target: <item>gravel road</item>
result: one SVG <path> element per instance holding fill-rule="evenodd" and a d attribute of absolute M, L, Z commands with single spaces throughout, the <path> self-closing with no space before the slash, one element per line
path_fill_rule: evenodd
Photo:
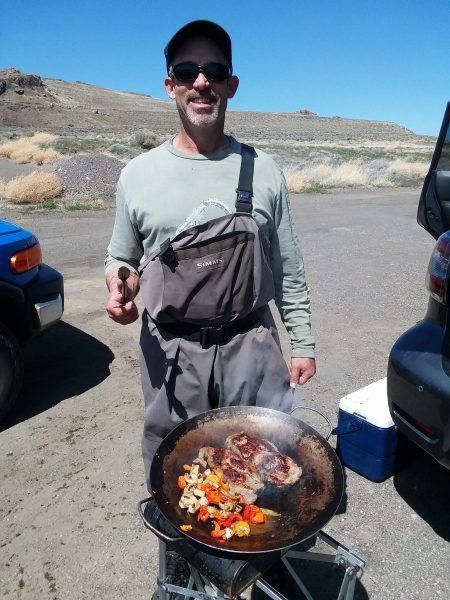
<path fill-rule="evenodd" d="M 0 587 L 3 597 L 16 600 L 151 599 L 157 570 L 157 542 L 139 521 L 135 504 L 146 495 L 140 455 L 142 404 L 137 361 L 138 323 L 123 328 L 106 319 L 102 261 L 113 224 L 112 210 L 78 213 L 29 213 L 7 210 L 7 216 L 34 230 L 42 242 L 44 260 L 64 272 L 66 297 L 64 322 L 31 344 L 26 351 L 26 381 L 19 405 L 0 433 L 0 555 Z M 340 397 L 385 376 L 388 351 L 399 334 L 423 316 L 428 298 L 422 282 L 434 240 L 414 223 L 419 192 L 412 190 L 355 191 L 292 197 L 292 204 L 301 240 L 312 298 L 313 324 L 317 342 L 317 376 L 295 395 L 298 402 L 312 403 L 336 423 Z M 430 600 L 449 597 L 450 531 L 448 516 L 450 473 L 421 454 L 383 483 L 372 483 L 346 468 L 346 496 L 337 514 L 324 530 L 367 561 L 366 569 L 356 588 L 356 600 Z M 302 568 L 316 600 L 337 598 L 339 569 L 325 565 L 312 569 L 308 563 Z M 319 418 L 305 412 L 302 418 L 325 433 L 326 428 Z M 289 600 L 302 599 L 301 593 L 291 592 Z M 288 353 L 286 334 L 282 333 L 283 348 Z"/>

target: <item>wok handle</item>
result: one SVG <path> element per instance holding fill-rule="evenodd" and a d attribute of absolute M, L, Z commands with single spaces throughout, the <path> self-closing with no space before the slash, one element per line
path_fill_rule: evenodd
<path fill-rule="evenodd" d="M 152 525 L 146 518 L 143 509 L 143 505 L 148 503 L 152 498 L 150 497 L 143 500 L 138 503 L 138 511 L 141 518 L 146 528 L 153 532 L 157 537 L 163 541 L 168 544 L 181 541 L 185 541 L 187 539 L 184 537 L 173 538 L 165 534 Z"/>
<path fill-rule="evenodd" d="M 327 422 L 330 429 L 328 435 L 326 436 L 326 440 L 328 441 L 332 433 L 333 428 L 331 423 L 329 419 L 322 412 L 315 408 L 313 408 L 309 406 L 300 405 L 293 408 L 290 413 L 292 415 L 297 409 L 301 409 L 310 410 L 317 413 L 324 418 Z"/>

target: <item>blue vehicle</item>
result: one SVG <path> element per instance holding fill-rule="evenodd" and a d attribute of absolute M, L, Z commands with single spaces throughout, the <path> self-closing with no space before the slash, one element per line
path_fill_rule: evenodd
<path fill-rule="evenodd" d="M 395 343 L 390 353 L 387 376 L 388 401 L 393 421 L 401 432 L 411 441 L 424 450 L 446 468 L 450 470 L 450 101 L 446 111 L 429 170 L 424 182 L 417 215 L 418 223 L 428 231 L 437 241 L 429 263 L 426 279 L 426 284 L 429 294 L 428 308 L 424 319 L 405 332 Z"/>
<path fill-rule="evenodd" d="M 23 377 L 23 360 L 20 347 L 39 333 L 58 322 L 62 317 L 64 300 L 63 277 L 58 271 L 42 263 L 41 247 L 37 239 L 32 233 L 9 221 L 0 218 L 0 420 L 10 411 L 20 391 Z"/>

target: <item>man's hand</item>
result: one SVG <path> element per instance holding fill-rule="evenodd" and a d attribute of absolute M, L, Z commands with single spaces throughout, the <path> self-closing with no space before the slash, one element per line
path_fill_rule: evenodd
<path fill-rule="evenodd" d="M 295 388 L 297 384 L 303 384 L 307 382 L 311 377 L 313 377 L 316 371 L 315 358 L 297 357 L 291 357 L 290 372 L 290 383 L 291 387 Z"/>
<path fill-rule="evenodd" d="M 132 323 L 138 319 L 139 315 L 137 307 L 133 300 L 139 291 L 139 278 L 135 273 L 130 271 L 128 278 L 123 282 L 118 275 L 118 269 L 111 269 L 106 275 L 106 282 L 110 293 L 108 299 L 106 307 L 106 312 L 112 320 L 124 325 Z M 125 297 L 125 302 L 122 301 Z"/>

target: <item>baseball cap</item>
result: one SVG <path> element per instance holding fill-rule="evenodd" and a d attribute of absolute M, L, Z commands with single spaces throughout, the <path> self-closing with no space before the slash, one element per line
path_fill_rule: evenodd
<path fill-rule="evenodd" d="M 169 70 L 173 59 L 180 46 L 193 37 L 205 37 L 213 41 L 222 51 L 231 69 L 232 69 L 232 59 L 231 40 L 227 32 L 220 26 L 212 21 L 204 20 L 197 20 L 187 24 L 177 31 L 168 43 L 164 50 L 166 61 L 167 73 Z"/>

